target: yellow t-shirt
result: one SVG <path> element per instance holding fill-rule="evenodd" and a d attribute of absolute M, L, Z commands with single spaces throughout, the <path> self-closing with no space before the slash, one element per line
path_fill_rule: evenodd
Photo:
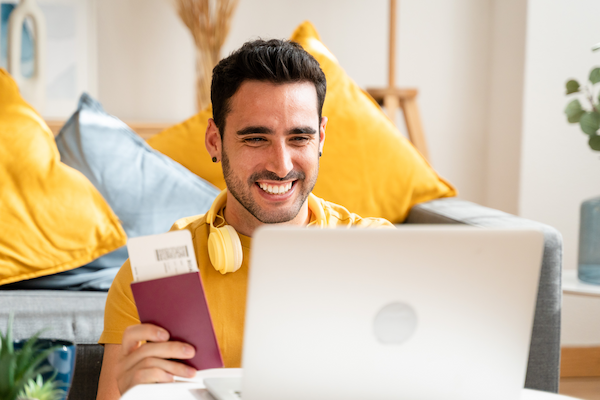
<path fill-rule="evenodd" d="M 243 260 L 240 269 L 236 272 L 223 275 L 212 267 L 209 259 L 207 242 L 211 227 L 203 214 L 178 220 L 171 230 L 187 229 L 191 232 L 195 252 L 215 332 L 223 358 L 226 367 L 241 367 L 241 362 L 248 269 L 250 254 L 251 237 L 239 235 L 243 250 Z M 140 322 L 130 286 L 133 279 L 129 260 L 127 260 L 118 273 L 108 293 L 104 319 L 104 330 L 99 340 L 101 344 L 120 344 L 126 327 Z M 314 197 L 323 207 L 327 227 L 372 227 L 393 226 L 389 221 L 378 218 L 363 218 L 350 212 L 343 207 Z M 315 222 L 315 213 L 312 213 L 311 223 Z M 218 212 L 222 215 L 222 209 Z"/>

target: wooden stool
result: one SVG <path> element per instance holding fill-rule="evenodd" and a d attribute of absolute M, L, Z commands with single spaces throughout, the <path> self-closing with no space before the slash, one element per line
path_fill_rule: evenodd
<path fill-rule="evenodd" d="M 390 0 L 389 60 L 388 83 L 388 88 L 368 88 L 367 92 L 377 101 L 379 105 L 384 107 L 387 115 L 395 126 L 397 110 L 401 108 L 403 113 L 409 138 L 416 149 L 423 155 L 426 160 L 429 160 L 429 155 L 416 98 L 418 93 L 418 89 L 410 88 L 399 89 L 395 87 L 395 71 L 396 11 L 396 0 Z"/>

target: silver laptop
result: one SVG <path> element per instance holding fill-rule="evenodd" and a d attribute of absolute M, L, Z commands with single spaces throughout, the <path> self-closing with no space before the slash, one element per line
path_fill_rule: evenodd
<path fill-rule="evenodd" d="M 241 392 L 242 400 L 332 400 L 373 399 L 518 400 L 524 384 L 543 248 L 542 232 L 527 230 L 494 230 L 455 226 L 403 226 L 396 229 L 316 229 L 266 228 L 258 231 L 254 238 L 250 270 L 244 340 L 242 381 L 206 381 L 207 387 L 218 397 L 220 392 L 235 398 Z"/>

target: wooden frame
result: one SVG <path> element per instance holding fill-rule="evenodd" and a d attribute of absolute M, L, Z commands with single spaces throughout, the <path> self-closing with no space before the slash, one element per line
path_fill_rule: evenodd
<path fill-rule="evenodd" d="M 560 378 L 586 377 L 600 377 L 600 347 L 563 347 L 561 350 L 561 367 Z"/>
<path fill-rule="evenodd" d="M 407 89 L 402 89 L 396 88 L 395 76 L 396 42 L 396 21 L 397 5 L 396 0 L 390 0 L 389 23 L 389 41 L 388 74 L 388 87 L 383 89 L 375 88 L 368 88 L 367 91 L 385 110 L 386 114 L 395 126 L 397 112 L 400 107 L 402 109 L 409 138 L 414 146 L 423 156 L 427 160 L 429 160 L 429 154 L 426 140 L 416 99 L 419 90 L 413 88 Z"/>
<path fill-rule="evenodd" d="M 429 154 L 424 132 L 421 121 L 420 114 L 416 99 L 418 93 L 417 89 L 411 88 L 407 89 L 387 88 L 385 89 L 367 89 L 368 93 L 382 106 L 384 107 L 389 118 L 394 122 L 397 110 L 401 107 L 405 121 L 409 138 L 417 150 L 429 161 Z"/>

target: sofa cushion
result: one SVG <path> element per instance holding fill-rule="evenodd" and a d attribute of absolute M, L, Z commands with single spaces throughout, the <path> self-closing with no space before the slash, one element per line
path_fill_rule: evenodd
<path fill-rule="evenodd" d="M 81 266 L 124 245 L 126 241 L 126 236 L 116 216 L 100 194 L 82 173 L 62 163 L 52 133 L 34 109 L 21 98 L 17 85 L 6 71 L 0 70 L 0 195 L 0 285 L 68 270 Z"/>
<path fill-rule="evenodd" d="M 324 149 L 320 164 L 319 176 L 314 192 L 317 196 L 341 205 L 364 217 L 382 217 L 396 223 L 403 221 L 413 205 L 434 199 L 456 195 L 455 189 L 439 176 L 408 140 L 403 137 L 370 96 L 360 89 L 344 71 L 335 58 L 322 43 L 314 27 L 306 21 L 296 29 L 290 39 L 299 43 L 318 60 L 327 78 L 327 93 L 322 114 L 329 118 Z M 211 109 L 207 109 L 184 122 L 166 130 L 148 140 L 148 144 L 174 159 L 220 188 L 225 188 L 225 183 L 220 165 L 212 163 L 204 144 L 204 136 L 208 118 L 212 117 Z"/>
<path fill-rule="evenodd" d="M 104 310 L 107 296 L 107 292 L 80 292 L 49 290 L 37 290 L 33 291 L 25 290 L 0 291 L 0 303 L 3 307 L 0 311 L 0 331 L 5 332 L 10 311 L 14 313 L 13 334 L 15 340 L 28 338 L 40 330 L 45 329 L 40 337 L 69 340 L 79 344 L 86 343 L 90 344 L 97 343 L 103 329 Z"/>

